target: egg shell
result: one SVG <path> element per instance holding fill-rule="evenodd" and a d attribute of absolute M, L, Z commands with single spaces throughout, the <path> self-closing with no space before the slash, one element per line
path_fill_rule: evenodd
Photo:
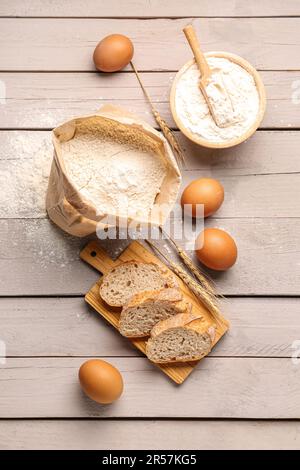
<path fill-rule="evenodd" d="M 209 178 L 201 178 L 191 182 L 184 190 L 182 194 L 181 200 L 181 204 L 184 209 L 185 205 L 191 205 L 191 215 L 194 217 L 200 217 L 203 215 L 201 210 L 199 210 L 197 215 L 197 205 L 204 205 L 204 217 L 210 216 L 218 210 L 222 204 L 224 199 L 224 191 L 223 187 L 219 181 L 215 179 Z M 186 212 L 189 213 L 189 209 L 188 206 L 186 208 Z"/>
<path fill-rule="evenodd" d="M 109 404 L 116 400 L 121 396 L 123 389 L 123 380 L 119 371 L 112 365 L 105 361 L 98 359 L 91 359 L 82 364 L 79 370 L 79 380 L 82 388 L 88 397 L 97 402 L 103 404 Z"/>
<path fill-rule="evenodd" d="M 97 69 L 103 72 L 115 72 L 120 70 L 124 68 L 131 60 L 133 56 L 134 50 L 133 44 L 129 38 L 123 35 L 117 34 L 113 34 L 108 36 L 101 40 L 94 50 L 93 59 L 95 65 Z"/>
<path fill-rule="evenodd" d="M 237 257 L 237 247 L 235 242 L 231 236 L 226 232 L 217 228 L 206 228 L 197 237 L 195 246 L 196 250 L 196 255 L 200 262 L 211 269 L 221 271 L 227 270 L 235 264 Z"/>

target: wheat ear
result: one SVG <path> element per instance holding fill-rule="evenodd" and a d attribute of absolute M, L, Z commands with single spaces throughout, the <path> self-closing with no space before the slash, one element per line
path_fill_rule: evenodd
<path fill-rule="evenodd" d="M 192 291 L 196 296 L 208 309 L 212 315 L 217 324 L 218 324 L 222 327 L 224 326 L 224 322 L 221 317 L 221 313 L 217 304 L 212 298 L 212 296 L 208 293 L 206 289 L 193 279 L 186 271 L 181 268 L 182 267 L 168 258 L 158 247 L 158 246 L 149 240 L 145 240 L 148 244 L 162 256 L 167 262 L 174 273 L 178 275 L 181 279 Z"/>
<path fill-rule="evenodd" d="M 216 299 L 216 294 L 213 286 L 211 281 L 205 276 L 193 262 L 182 247 L 178 245 L 176 241 L 160 227 L 161 232 L 174 246 L 178 254 L 188 268 L 195 276 L 204 288 L 206 288 L 209 293 Z"/>
<path fill-rule="evenodd" d="M 164 119 L 160 115 L 156 108 L 155 108 L 149 95 L 141 80 L 141 78 L 137 70 L 132 62 L 130 63 L 144 94 L 150 106 L 155 119 L 161 130 L 163 134 L 169 143 L 174 153 L 177 163 L 180 168 L 184 166 L 185 159 L 183 151 L 181 147 L 176 138 Z"/>

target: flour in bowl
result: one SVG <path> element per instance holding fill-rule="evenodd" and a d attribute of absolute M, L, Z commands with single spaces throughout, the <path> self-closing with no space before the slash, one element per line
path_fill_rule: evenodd
<path fill-rule="evenodd" d="M 222 92 L 222 87 L 215 86 L 210 89 L 210 96 L 214 101 L 214 106 L 218 108 L 222 115 L 222 108 L 225 106 L 228 95 L 234 110 L 234 121 L 229 127 L 218 127 L 210 113 L 204 98 L 199 88 L 200 73 L 196 64 L 193 64 L 182 74 L 177 83 L 175 98 L 176 113 L 184 127 L 197 136 L 210 142 L 217 143 L 225 142 L 239 137 L 246 133 L 254 123 L 258 115 L 260 102 L 259 95 L 253 76 L 245 69 L 241 66 L 226 58 L 212 57 L 208 57 L 207 61 L 216 77 L 220 73 L 226 92 L 226 97 Z"/>
<path fill-rule="evenodd" d="M 166 163 L 159 154 L 140 148 L 128 142 L 119 142 L 113 139 L 100 137 L 96 134 L 88 133 L 76 133 L 72 139 L 61 143 L 62 156 L 70 179 L 84 199 L 88 200 L 97 210 L 99 214 L 112 214 L 121 216 L 132 217 L 142 216 L 149 213 L 153 206 L 167 172 Z"/>

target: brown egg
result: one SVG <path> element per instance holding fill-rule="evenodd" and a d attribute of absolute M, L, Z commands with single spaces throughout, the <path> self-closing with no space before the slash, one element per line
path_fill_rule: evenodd
<path fill-rule="evenodd" d="M 107 362 L 99 359 L 91 359 L 82 364 L 79 370 L 79 380 L 82 388 L 88 397 L 97 402 L 103 404 L 109 404 L 116 400 L 121 396 L 123 389 L 123 381 L 120 372 L 113 366 Z"/>
<path fill-rule="evenodd" d="M 219 209 L 223 202 L 224 198 L 224 191 L 223 187 L 219 181 L 211 178 L 201 178 L 191 182 L 184 190 L 181 199 L 181 204 L 184 209 L 184 205 L 191 205 L 192 216 L 195 217 L 197 216 L 197 212 L 196 211 L 197 205 L 204 205 L 204 217 L 210 216 Z M 198 217 L 202 215 L 201 209 L 198 213 Z M 187 213 L 189 213 L 189 209 L 190 208 L 186 207 Z"/>
<path fill-rule="evenodd" d="M 237 256 L 237 247 L 232 237 L 226 232 L 220 229 L 214 228 L 207 228 L 202 231 L 197 238 L 195 246 L 196 251 L 196 255 L 200 262 L 211 269 L 221 271 L 229 269 L 236 262 Z"/>
<path fill-rule="evenodd" d="M 106 37 L 99 42 L 94 51 L 93 58 L 94 63 L 97 69 L 103 72 L 115 72 L 120 70 L 124 68 L 131 60 L 133 56 L 134 50 L 133 44 L 129 38 L 123 35 L 119 34 L 113 34 Z"/>

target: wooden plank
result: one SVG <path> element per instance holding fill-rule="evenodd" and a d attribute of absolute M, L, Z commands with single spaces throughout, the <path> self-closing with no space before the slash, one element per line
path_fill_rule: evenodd
<path fill-rule="evenodd" d="M 79 450 L 136 450 L 140 449 L 159 450 L 169 449 L 222 450 L 298 450 L 300 445 L 300 424 L 296 421 L 240 421 L 210 420 L 192 421 L 182 420 L 176 422 L 172 421 L 136 420 L 132 421 L 122 420 L 71 420 L 67 421 L 41 420 L 2 420 L 0 428 L 0 450 Z"/>
<path fill-rule="evenodd" d="M 88 307 L 82 298 L 0 298 L 1 340 L 5 342 L 7 356 L 14 356 L 139 356 L 140 354 L 106 322 L 101 320 L 96 312 Z M 255 357 L 291 357 L 294 351 L 291 346 L 295 339 L 295 332 L 300 329 L 299 308 L 300 299 L 294 298 L 232 298 L 222 301 L 222 310 L 231 324 L 231 328 L 221 342 L 216 345 L 210 355 L 220 357 L 236 356 Z"/>
<path fill-rule="evenodd" d="M 58 295 L 64 293 L 85 293 L 90 287 L 91 283 L 97 279 L 99 275 L 79 260 L 79 252 L 86 242 L 81 239 L 69 236 L 58 229 L 47 220 L 42 221 L 36 220 L 27 221 L 21 220 L 2 220 L 0 226 L 1 251 L 0 268 L 1 275 L 0 282 L 0 291 L 2 295 L 29 295 L 33 294 Z M 66 282 L 71 285 L 67 287 Z M 66 280 L 70 278 L 70 283 Z"/>
<path fill-rule="evenodd" d="M 10 219 L 1 221 L 0 228 L 1 247 L 0 252 L 0 295 L 84 295 L 98 278 L 98 274 L 79 259 L 79 251 L 87 241 L 66 235 L 47 220 L 19 220 Z M 300 266 L 296 261 L 300 244 L 300 219 L 250 218 L 248 219 L 213 219 L 206 222 L 207 226 L 223 228 L 233 235 L 237 243 L 239 251 L 238 261 L 232 269 L 223 273 L 211 273 L 212 277 L 216 280 L 219 292 L 225 295 L 299 295 L 299 284 Z M 115 246 L 121 249 L 118 242 L 110 241 L 111 249 Z"/>
<path fill-rule="evenodd" d="M 249 224 L 242 219 L 225 220 L 207 220 L 205 227 L 217 227 L 229 232 L 235 238 L 238 248 L 238 260 L 233 268 L 225 272 L 210 272 L 211 277 L 215 280 L 221 292 L 229 287 L 238 294 L 253 295 L 259 292 L 262 294 L 268 292 L 272 295 L 281 295 L 285 289 L 279 286 L 286 283 L 286 277 L 290 277 L 288 292 L 293 295 L 290 288 L 300 273 L 300 264 L 296 262 L 299 251 L 300 233 L 297 219 L 268 219 L 261 218 L 249 220 Z M 299 295 L 299 288 L 295 288 L 294 294 Z M 290 259 L 289 266 L 285 264 L 287 260 L 287 254 Z M 190 253 L 196 263 L 194 253 Z M 292 233 L 295 229 L 299 234 Z M 291 266 L 293 271 L 291 276 Z"/>
<path fill-rule="evenodd" d="M 146 21 L 114 19 L 109 20 L 101 19 L 32 19 L 1 18 L 0 23 L 0 41 L 2 45 L 0 52 L 0 69 L 7 71 L 48 71 L 93 71 L 92 56 L 93 50 L 100 39 L 113 31 L 130 36 L 133 40 L 135 48 L 135 64 L 139 70 L 176 70 L 192 57 L 181 30 L 191 20 L 199 34 L 204 50 L 224 50 L 243 56 L 257 68 L 265 70 L 300 70 L 300 49 L 299 34 L 300 18 L 213 18 L 193 19 L 189 18 L 177 19 L 150 19 Z M 169 54 L 172 49 L 177 54 Z"/>
<path fill-rule="evenodd" d="M 0 79 L 6 90 L 6 100 L 5 105 L 1 105 L 0 122 L 0 128 L 51 128 L 68 119 L 97 111 L 101 105 L 111 103 L 123 107 L 140 116 L 153 125 L 156 125 L 136 78 L 132 73 L 107 74 L 93 73 L 8 73 L 1 72 Z M 265 71 L 260 73 L 265 84 L 268 99 L 266 115 L 260 128 L 300 128 L 299 97 L 299 72 L 277 72 Z M 169 92 L 175 73 L 171 72 L 157 73 L 142 73 L 142 79 L 149 92 L 156 107 L 172 128 L 176 127 L 171 115 L 169 103 Z"/>
<path fill-rule="evenodd" d="M 279 132 L 275 131 L 258 131 L 247 143 L 230 149 L 218 150 L 201 148 L 183 136 L 180 132 L 176 131 L 176 135 L 185 153 L 185 165 L 187 170 L 198 170 L 213 177 L 220 178 L 227 176 L 240 176 L 261 175 L 283 173 L 287 174 L 300 172 L 300 161 L 298 154 L 300 143 L 300 132 L 296 131 Z M 35 174 L 40 174 L 39 180 L 44 184 L 43 175 L 48 176 L 52 154 L 51 132 L 46 131 L 0 131 L 0 165 L 10 167 L 15 176 L 18 167 L 23 175 L 27 167 L 31 172 L 35 167 Z M 44 207 L 44 199 L 36 202 L 36 206 L 43 211 Z M 14 176 L 10 174 L 10 178 Z"/>
<path fill-rule="evenodd" d="M 300 141 L 300 132 L 296 131 L 259 131 L 245 143 L 229 149 L 218 150 L 214 149 L 205 149 L 198 146 L 183 136 L 179 131 L 175 133 L 185 153 L 186 169 L 191 170 L 201 170 L 212 177 L 219 178 L 237 175 L 242 176 L 256 174 L 256 175 L 280 173 L 298 173 L 300 169 L 300 162 L 298 156 L 298 152 Z"/>
<path fill-rule="evenodd" d="M 6 345 L 6 355 L 11 356 L 104 356 L 136 356 L 140 355 L 125 338 L 121 337 L 105 322 L 100 320 L 98 314 L 88 306 L 82 297 L 74 298 L 0 298 L 1 333 L 0 338 Z"/>
<path fill-rule="evenodd" d="M 279 358 L 266 359 L 258 358 L 219 358 L 207 357 L 201 361 L 194 370 L 190 378 L 180 389 L 180 406 L 178 406 L 179 389 L 175 384 L 158 371 L 156 367 L 144 358 L 108 358 L 122 373 L 124 381 L 124 396 L 112 406 L 101 406 L 84 396 L 80 389 L 77 376 L 79 367 L 85 358 L 34 358 L 15 359 L 9 358 L 1 370 L 0 393 L 0 418 L 33 418 L 99 417 L 103 418 L 120 417 L 172 417 L 195 418 L 300 419 L 300 367 L 292 363 L 291 359 Z"/>
<path fill-rule="evenodd" d="M 126 0 L 126 3 L 119 0 L 105 0 L 100 2 L 97 0 L 87 0 L 83 3 L 79 0 L 65 0 L 62 2 L 59 0 L 51 0 L 51 2 L 46 2 L 42 0 L 2 0 L 0 6 L 0 16 L 25 17 L 96 17 L 100 18 L 109 17 L 118 17 L 122 18 L 135 17 L 145 18 L 160 17 L 168 17 L 173 18 L 185 16 L 199 16 L 203 17 L 208 16 L 217 17 L 226 16 L 230 17 L 267 16 L 273 17 L 280 16 L 293 16 L 300 15 L 299 1 L 295 0 L 270 0 L 246 2 L 236 2 L 236 0 L 213 0 L 201 0 L 201 2 L 195 2 L 195 0 L 187 0 L 183 2 L 179 0 L 151 0 L 151 3 L 147 0 Z"/>
<path fill-rule="evenodd" d="M 287 135 L 265 134 L 261 138 L 259 133 L 257 140 L 255 136 L 247 143 L 233 150 L 230 156 L 228 151 L 220 152 L 221 157 L 219 163 L 217 152 L 204 151 L 200 158 L 204 161 L 204 165 L 196 163 L 199 156 L 199 150 L 185 139 L 181 141 L 186 149 L 188 169 L 182 171 L 183 180 L 182 189 L 192 180 L 204 176 L 210 176 L 219 178 L 225 189 L 225 201 L 217 215 L 218 218 L 251 217 L 300 217 L 300 208 L 298 202 L 300 195 L 299 174 L 294 172 L 299 171 L 298 147 L 300 140 L 300 133 L 295 132 Z M 45 197 L 52 158 L 52 146 L 50 133 L 25 132 L 0 132 L 0 139 L 0 173 L 0 182 L 2 190 L 0 197 L 0 218 L 45 218 Z M 268 170 L 268 162 L 277 171 L 287 174 L 264 174 L 273 172 Z M 243 165 L 248 169 L 243 171 Z"/>

